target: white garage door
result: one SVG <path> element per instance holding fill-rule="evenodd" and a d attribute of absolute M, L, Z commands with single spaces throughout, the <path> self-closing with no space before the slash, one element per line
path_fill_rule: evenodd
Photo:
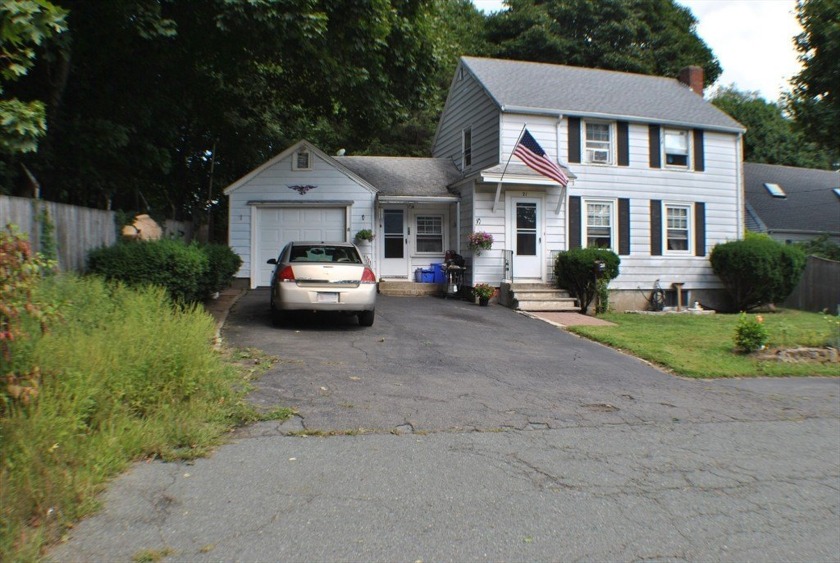
<path fill-rule="evenodd" d="M 257 286 L 269 286 L 273 265 L 267 264 L 267 260 L 277 257 L 282 248 L 289 242 L 295 240 L 324 241 L 346 241 L 345 214 L 345 208 L 322 208 L 303 207 L 299 208 L 262 208 L 257 210 L 256 233 L 257 239 L 255 243 L 256 250 Z"/>

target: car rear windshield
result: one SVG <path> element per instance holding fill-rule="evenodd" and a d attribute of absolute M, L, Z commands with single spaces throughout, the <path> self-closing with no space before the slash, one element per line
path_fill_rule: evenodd
<path fill-rule="evenodd" d="M 348 246 L 341 246 L 318 244 L 316 245 L 294 245 L 291 250 L 290 257 L 290 262 L 332 262 L 361 264 L 362 260 L 355 248 Z"/>

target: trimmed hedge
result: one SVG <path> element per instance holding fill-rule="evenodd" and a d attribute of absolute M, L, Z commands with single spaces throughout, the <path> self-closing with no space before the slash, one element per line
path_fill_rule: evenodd
<path fill-rule="evenodd" d="M 720 278 L 732 298 L 735 311 L 749 311 L 764 304 L 781 302 L 791 293 L 800 279 L 805 267 L 807 257 L 799 247 L 792 245 L 784 245 L 765 235 L 750 234 L 745 239 L 716 245 L 712 251 L 710 259 L 714 273 Z"/>
<path fill-rule="evenodd" d="M 604 261 L 605 269 L 600 278 L 600 283 L 605 287 L 613 279 L 619 275 L 620 257 L 610 250 L 598 248 L 577 248 L 559 253 L 555 261 L 554 270 L 558 286 L 566 290 L 580 302 L 580 312 L 586 314 L 589 306 L 598 291 L 594 270 L 596 261 Z"/>
<path fill-rule="evenodd" d="M 203 277 L 202 289 L 204 297 L 229 287 L 242 264 L 242 260 L 228 245 L 214 244 L 208 244 L 200 247 L 207 256 L 209 261 L 209 270 L 206 276 Z"/>
<path fill-rule="evenodd" d="M 130 242 L 121 242 L 113 246 L 100 248 L 89 253 L 88 260 L 88 272 L 100 275 L 109 280 L 118 280 L 132 286 L 153 285 L 164 287 L 174 301 L 182 303 L 196 302 L 206 296 L 207 285 L 206 278 L 210 268 L 210 261 L 207 254 L 197 245 L 188 245 L 181 241 L 172 239 L 163 239 L 156 241 Z"/>

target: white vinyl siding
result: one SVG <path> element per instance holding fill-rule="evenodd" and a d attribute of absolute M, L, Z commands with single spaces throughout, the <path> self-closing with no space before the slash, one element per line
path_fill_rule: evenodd
<path fill-rule="evenodd" d="M 463 130 L 469 127 L 471 132 L 471 169 L 476 170 L 500 163 L 500 137 L 499 108 L 482 87 L 469 72 L 465 71 L 462 79 L 453 79 L 442 116 L 439 122 L 432 149 L 432 156 L 451 159 L 459 169 L 464 170 L 463 153 Z"/>
<path fill-rule="evenodd" d="M 615 167 L 572 163 L 571 170 L 577 177 L 568 189 L 569 196 L 579 196 L 586 200 L 628 198 L 630 222 L 630 255 L 621 256 L 620 276 L 610 282 L 610 289 L 633 291 L 640 287 L 650 287 L 657 278 L 665 287 L 674 282 L 682 282 L 692 289 L 721 288 L 720 279 L 712 272 L 708 255 L 716 244 L 742 238 L 742 187 L 740 173 L 740 146 L 737 135 L 706 130 L 704 138 L 705 172 L 674 168 L 650 169 L 649 164 L 648 124 L 629 123 L 629 166 Z M 694 256 L 693 251 L 667 252 L 666 232 L 662 233 L 663 256 L 650 256 L 650 200 L 678 203 L 705 202 L 705 226 L 706 256 Z M 695 229 L 693 209 L 689 214 L 690 225 L 689 248 L 693 250 Z M 559 135 L 561 155 L 567 154 L 566 131 L 562 130 Z M 567 250 L 566 244 L 551 241 L 547 250 Z M 663 204 L 662 224 L 665 229 L 666 216 Z M 585 231 L 580 240 L 585 245 Z M 586 210 L 582 204 L 581 215 Z"/>
<path fill-rule="evenodd" d="M 374 193 L 325 161 L 310 149 L 309 154 L 311 170 L 306 171 L 292 170 L 297 152 L 293 151 L 286 156 L 267 166 L 229 193 L 229 244 L 244 261 L 236 277 L 249 278 L 261 267 L 262 256 L 252 257 L 252 244 L 256 245 L 258 241 L 257 228 L 264 228 L 253 221 L 259 209 L 272 207 L 278 208 L 298 206 L 304 208 L 308 206 L 313 208 L 340 207 L 329 202 L 342 201 L 342 209 L 346 210 L 346 218 L 340 226 L 344 233 L 331 232 L 329 236 L 344 241 L 352 240 L 352 234 L 361 229 L 374 229 L 373 217 Z M 302 195 L 289 186 L 315 186 Z M 276 240 L 277 252 L 288 240 Z M 251 280 L 253 286 L 259 281 L 255 278 Z M 375 239 L 374 246 L 380 242 Z"/>

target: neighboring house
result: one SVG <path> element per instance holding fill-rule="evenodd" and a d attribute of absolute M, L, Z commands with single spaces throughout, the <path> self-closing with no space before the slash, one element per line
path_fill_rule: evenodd
<path fill-rule="evenodd" d="M 414 269 L 443 261 L 445 251 L 452 248 L 467 258 L 467 283 L 549 283 L 552 279 L 555 253 L 579 246 L 606 246 L 621 255 L 621 275 L 610 284 L 616 309 L 641 308 L 656 279 L 667 289 L 674 283 L 682 284 L 688 299 L 715 306 L 721 285 L 710 266 L 708 256 L 714 244 L 739 238 L 743 232 L 743 192 L 740 155 L 743 127 L 702 98 L 702 69 L 690 66 L 679 80 L 609 71 L 545 64 L 466 57 L 458 65 L 433 144 L 433 158 L 331 157 L 303 140 L 225 189 L 230 198 L 230 244 L 245 261 L 238 276 L 250 278 L 252 287 L 268 285 L 271 267 L 265 264 L 287 241 L 295 238 L 352 240 L 357 230 L 370 227 L 377 235 L 368 257 L 381 280 L 412 280 Z M 556 159 L 572 179 L 566 188 L 529 168 L 512 153 L 525 126 L 551 159 Z M 475 256 L 467 247 L 468 234 L 484 230 L 494 236 L 493 248 Z"/>
<path fill-rule="evenodd" d="M 840 172 L 756 163 L 744 163 L 744 171 L 746 202 L 745 208 L 746 228 L 751 231 L 768 234 L 779 242 L 790 243 L 810 240 L 827 233 L 831 241 L 840 245 Z"/>

